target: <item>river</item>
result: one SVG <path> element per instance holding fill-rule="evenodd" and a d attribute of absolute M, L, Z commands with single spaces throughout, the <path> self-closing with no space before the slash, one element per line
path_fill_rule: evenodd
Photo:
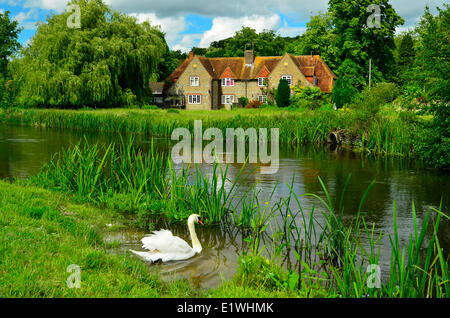
<path fill-rule="evenodd" d="M 412 160 L 392 157 L 375 156 L 354 152 L 348 149 L 325 146 L 311 146 L 293 147 L 280 146 L 280 165 L 277 173 L 263 175 L 256 172 L 239 185 L 239 191 L 243 191 L 256 184 L 262 200 L 269 197 L 275 185 L 279 185 L 273 196 L 271 204 L 290 192 L 286 184 L 293 182 L 293 189 L 297 194 L 312 193 L 326 197 L 318 181 L 318 175 L 322 178 L 332 198 L 338 198 L 349 174 L 353 175 L 344 197 L 344 214 L 347 219 L 354 217 L 364 192 L 372 180 L 376 181 L 364 203 L 363 209 L 366 213 L 366 220 L 375 223 L 376 232 L 385 234 L 381 242 L 382 250 L 389 246 L 389 234 L 393 232 L 393 206 L 395 202 L 398 214 L 399 241 L 405 243 L 413 232 L 412 203 L 414 201 L 420 226 L 426 210 L 430 207 L 438 208 L 442 199 L 443 211 L 449 214 L 450 209 L 450 174 L 427 169 Z M 24 178 L 37 174 L 42 165 L 50 160 L 55 153 L 78 142 L 84 138 L 91 142 L 106 143 L 120 140 L 119 134 L 92 134 L 69 130 L 47 129 L 32 127 L 11 126 L 2 124 L 0 128 L 0 178 Z M 205 287 L 215 287 L 224 279 L 229 279 L 236 273 L 238 256 L 241 254 L 245 236 L 236 228 L 198 228 L 198 234 L 203 246 L 202 253 L 187 261 L 156 265 L 169 279 L 174 275 L 188 278 L 197 285 Z M 137 229 L 131 228 L 107 239 L 121 241 L 121 251 L 140 248 L 140 238 L 147 233 Z M 158 137 L 151 138 L 136 134 L 135 141 L 137 146 L 147 149 L 152 142 L 156 148 L 162 151 L 168 151 L 172 143 L 169 139 Z M 443 220 L 440 226 L 439 237 L 446 258 L 450 251 L 450 222 Z M 160 224 L 172 229 L 174 233 L 189 241 L 186 226 Z M 312 198 L 302 198 L 302 208 L 307 211 L 319 203 Z M 228 177 L 233 178 L 241 168 L 241 164 L 231 164 Z M 382 271 L 387 272 L 390 254 L 382 254 Z M 201 168 L 207 171 L 211 166 L 204 163 Z"/>

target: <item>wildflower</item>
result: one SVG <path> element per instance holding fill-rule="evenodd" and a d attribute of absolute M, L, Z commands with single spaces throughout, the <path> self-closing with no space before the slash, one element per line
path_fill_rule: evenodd
<path fill-rule="evenodd" d="M 265 204 L 268 205 L 270 203 L 266 201 Z"/>

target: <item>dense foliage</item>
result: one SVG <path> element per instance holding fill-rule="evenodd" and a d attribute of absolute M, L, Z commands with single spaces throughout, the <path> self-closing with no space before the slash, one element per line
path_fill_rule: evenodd
<path fill-rule="evenodd" d="M 299 108 L 305 108 L 316 109 L 321 105 L 324 94 L 322 92 L 319 87 L 309 86 L 294 86 L 292 89 L 292 93 L 290 99 L 290 105 Z"/>
<path fill-rule="evenodd" d="M 285 39 L 278 35 L 272 30 L 265 30 L 259 33 L 257 33 L 255 29 L 248 27 L 243 27 L 241 30 L 237 31 L 233 37 L 218 41 L 212 42 L 210 46 L 202 55 L 209 57 L 227 57 L 244 56 L 244 49 L 254 49 L 255 55 L 262 56 L 277 56 L 282 54 L 285 46 Z M 199 53 L 203 53 L 203 52 L 196 52 Z"/>
<path fill-rule="evenodd" d="M 332 15 L 335 28 L 334 31 L 337 35 L 336 44 L 338 48 L 339 65 L 337 72 L 339 76 L 346 75 L 351 75 L 353 84 L 360 88 L 365 85 L 369 66 L 369 60 L 372 60 L 373 74 L 374 78 L 390 78 L 392 66 L 394 62 L 393 51 L 395 47 L 394 38 L 395 31 L 398 26 L 403 24 L 404 20 L 397 14 L 390 4 L 388 0 L 353 0 L 349 1 L 329 0 L 329 10 Z M 371 27 L 368 25 L 372 12 L 365 11 L 372 4 L 379 5 L 381 14 L 379 27 Z"/>
<path fill-rule="evenodd" d="M 446 4 L 443 9 L 438 9 L 438 14 L 434 17 L 427 8 L 423 17 L 417 30 L 421 40 L 421 44 L 418 49 L 415 64 L 415 68 L 410 73 L 413 78 L 412 82 L 420 85 L 427 92 L 428 102 L 422 108 L 423 112 L 433 115 L 433 120 L 426 128 L 424 133 L 418 141 L 417 147 L 424 160 L 429 164 L 435 167 L 444 168 L 450 168 L 450 53 L 450 39 L 448 30 L 450 29 L 450 7 Z"/>
<path fill-rule="evenodd" d="M 18 40 L 18 36 L 21 30 L 18 26 L 18 22 L 15 20 L 11 21 L 9 16 L 10 12 L 6 10 L 4 13 L 0 12 L 0 76 L 5 75 L 8 62 L 8 58 L 20 47 Z"/>
<path fill-rule="evenodd" d="M 275 100 L 276 98 L 276 103 L 278 107 L 285 107 L 289 106 L 290 102 L 290 88 L 287 80 L 282 78 L 279 82 L 277 90 Z"/>
<path fill-rule="evenodd" d="M 5 108 L 11 105 L 14 94 L 14 86 L 10 79 L 9 75 L 7 73 L 7 67 L 9 58 L 16 52 L 20 45 L 17 39 L 21 30 L 18 26 L 18 22 L 14 20 L 12 22 L 9 16 L 10 11 L 3 12 L 5 13 L 0 12 L 0 108 Z"/>
<path fill-rule="evenodd" d="M 152 96 L 148 84 L 150 79 L 157 70 L 162 52 L 166 46 L 163 33 L 146 22 L 139 24 L 135 18 L 111 10 L 99 0 L 92 1 L 78 0 L 73 2 L 81 7 L 81 28 L 68 28 L 67 21 L 72 12 L 49 16 L 47 22 L 40 25 L 29 46 L 22 50 L 20 59 L 15 60 L 11 66 L 12 73 L 19 90 L 16 104 L 35 107 L 47 106 L 62 107 L 101 106 L 119 106 L 142 103 Z"/>
<path fill-rule="evenodd" d="M 345 104 L 349 103 L 352 99 L 358 92 L 356 88 L 351 84 L 351 79 L 349 75 L 344 75 L 336 80 L 332 95 L 332 99 L 335 104 L 337 108 L 342 108 Z"/>
<path fill-rule="evenodd" d="M 315 16 L 311 16 L 310 21 L 306 25 L 306 31 L 299 37 L 288 42 L 286 47 L 286 51 L 295 55 L 307 55 L 312 54 L 319 55 L 332 70 L 336 70 L 337 66 L 337 57 L 338 49 L 336 45 L 336 41 L 337 35 L 334 31 L 334 26 L 332 16 L 328 11 L 324 13 L 320 13 Z"/>

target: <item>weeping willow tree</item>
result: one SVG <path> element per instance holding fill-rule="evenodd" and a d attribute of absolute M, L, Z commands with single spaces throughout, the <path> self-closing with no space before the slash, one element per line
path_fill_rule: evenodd
<path fill-rule="evenodd" d="M 148 22 L 138 23 L 136 18 L 111 10 L 100 0 L 76 0 L 69 3 L 79 5 L 81 14 L 80 28 L 69 28 L 67 22 L 73 11 L 48 16 L 46 23 L 41 23 L 30 43 L 10 65 L 17 91 L 16 104 L 31 107 L 47 107 L 74 108 L 84 106 L 109 107 L 140 104 L 147 102 L 151 94 L 148 83 L 150 78 L 155 75 L 162 56 L 168 48 L 163 35 L 159 28 L 151 26 Z"/>

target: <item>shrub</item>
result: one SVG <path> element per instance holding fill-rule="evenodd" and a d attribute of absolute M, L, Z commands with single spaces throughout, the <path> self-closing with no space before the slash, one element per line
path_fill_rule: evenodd
<path fill-rule="evenodd" d="M 379 83 L 371 89 L 366 88 L 359 94 L 353 98 L 354 103 L 349 106 L 358 111 L 359 115 L 359 120 L 365 121 L 373 119 L 377 115 L 379 111 L 381 106 L 385 104 L 393 101 L 398 95 L 399 91 L 396 85 L 391 83 Z"/>
<path fill-rule="evenodd" d="M 251 101 L 247 104 L 245 108 L 250 109 L 255 108 L 253 109 L 259 108 L 264 104 L 262 103 L 258 100 L 253 100 Z"/>
<path fill-rule="evenodd" d="M 304 108 L 306 107 L 312 109 L 318 108 L 321 104 L 323 94 L 319 87 L 297 87 L 297 86 L 293 88 L 294 94 L 290 98 L 291 106 L 295 106 L 297 108 Z"/>
<path fill-rule="evenodd" d="M 244 108 L 246 108 L 247 104 L 249 103 L 248 98 L 244 97 L 240 97 L 239 100 L 239 105 Z"/>
<path fill-rule="evenodd" d="M 358 92 L 356 88 L 351 84 L 351 79 L 347 76 L 345 75 L 339 78 L 338 78 L 333 89 L 332 98 L 333 102 L 335 103 L 337 108 L 341 108 L 346 104 L 350 103 L 353 97 L 358 94 Z"/>
<path fill-rule="evenodd" d="M 290 88 L 288 83 L 286 79 L 281 79 L 278 86 L 275 99 L 276 99 L 276 103 L 278 107 L 285 107 L 289 106 L 290 102 Z"/>
<path fill-rule="evenodd" d="M 6 109 L 7 108 L 13 106 L 14 97 L 15 89 L 14 82 L 10 80 L 5 80 L 0 74 L 0 108 Z"/>

